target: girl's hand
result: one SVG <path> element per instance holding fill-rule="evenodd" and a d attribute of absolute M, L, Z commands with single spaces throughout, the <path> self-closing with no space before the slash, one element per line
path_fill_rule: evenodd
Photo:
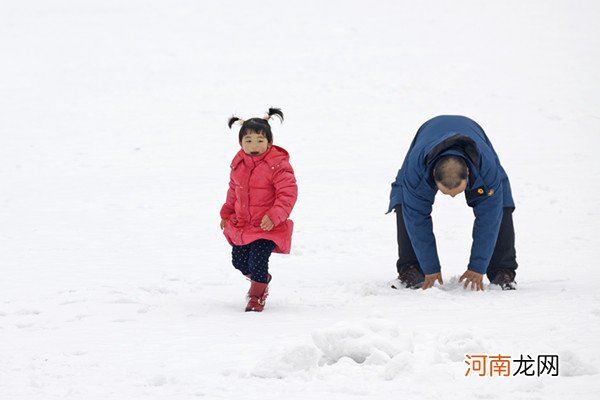
<path fill-rule="evenodd" d="M 266 231 L 270 231 L 273 227 L 274 225 L 273 223 L 267 214 L 265 214 L 262 219 L 260 227 L 264 230 Z"/>
<path fill-rule="evenodd" d="M 226 221 L 225 219 L 221 219 L 220 225 L 220 229 L 223 230 L 225 225 Z"/>

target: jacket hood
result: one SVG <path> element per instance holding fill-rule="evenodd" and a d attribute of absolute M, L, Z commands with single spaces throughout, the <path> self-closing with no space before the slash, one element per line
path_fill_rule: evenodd
<path fill-rule="evenodd" d="M 465 135 L 457 134 L 452 136 L 451 136 L 437 144 L 428 154 L 426 160 L 426 164 L 430 164 L 442 155 L 453 154 L 459 154 L 468 158 L 475 167 L 480 168 L 481 158 L 475 142 L 469 137 Z"/>

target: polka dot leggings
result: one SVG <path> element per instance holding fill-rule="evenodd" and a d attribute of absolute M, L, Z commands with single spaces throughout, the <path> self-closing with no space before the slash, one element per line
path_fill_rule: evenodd
<path fill-rule="evenodd" d="M 245 245 L 232 247 L 232 260 L 233 266 L 245 275 L 251 275 L 251 280 L 262 283 L 267 283 L 268 271 L 268 264 L 269 258 L 276 245 L 272 240 L 260 239 Z"/>

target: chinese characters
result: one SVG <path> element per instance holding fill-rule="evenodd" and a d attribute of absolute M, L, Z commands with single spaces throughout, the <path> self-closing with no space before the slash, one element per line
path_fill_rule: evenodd
<path fill-rule="evenodd" d="M 559 355 L 538 355 L 536 359 L 529 355 L 524 356 L 522 353 L 519 358 L 514 358 L 509 355 L 480 355 L 482 354 L 471 355 L 467 354 L 465 361 L 468 367 L 465 376 L 472 375 L 494 377 L 504 377 L 520 375 L 529 376 L 539 376 L 544 375 L 555 376 L 559 376 Z"/>

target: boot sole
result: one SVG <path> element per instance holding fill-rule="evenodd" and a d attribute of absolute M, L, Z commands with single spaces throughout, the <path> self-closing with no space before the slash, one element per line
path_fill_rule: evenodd
<path fill-rule="evenodd" d="M 502 290 L 515 290 L 517 289 L 513 282 L 509 283 L 501 284 L 500 286 Z"/>
<path fill-rule="evenodd" d="M 389 283 L 391 288 L 394 289 L 398 290 L 403 289 L 418 289 L 422 287 L 423 283 L 423 282 L 418 283 L 413 285 L 409 285 L 402 281 L 398 279 L 395 279 Z"/>

